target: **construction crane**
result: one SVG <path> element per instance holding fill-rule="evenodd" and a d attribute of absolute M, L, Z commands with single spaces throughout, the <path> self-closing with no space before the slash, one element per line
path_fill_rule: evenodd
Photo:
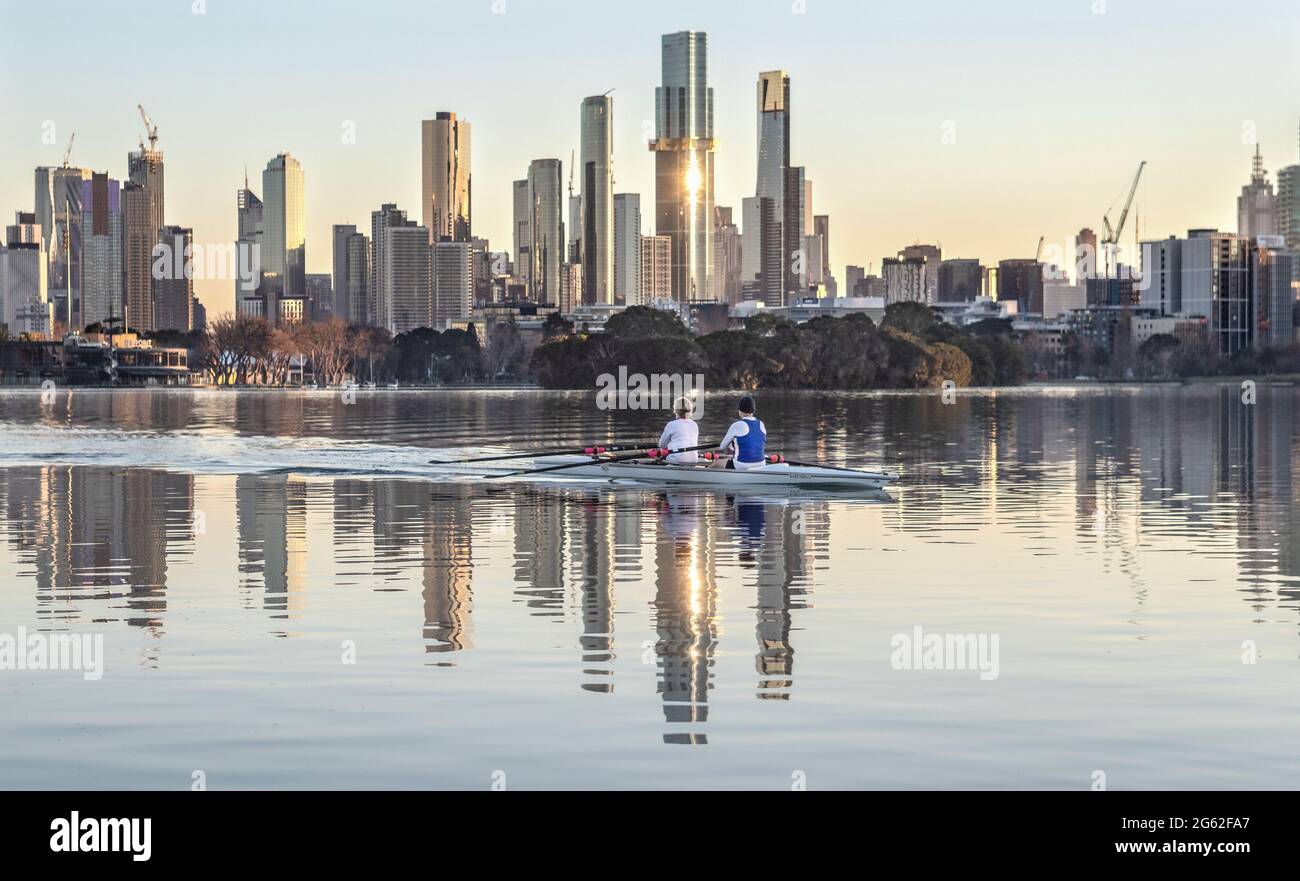
<path fill-rule="evenodd" d="M 1043 249 L 1045 241 L 1045 236 L 1040 236 L 1037 247 L 1035 261 L 1040 263 L 1042 260 Z"/>
<path fill-rule="evenodd" d="M 75 141 L 76 134 L 75 130 L 71 135 L 62 160 L 62 167 L 66 169 L 69 167 L 70 157 Z"/>
<path fill-rule="evenodd" d="M 1114 208 L 1114 202 L 1103 216 L 1103 221 L 1105 233 L 1102 242 L 1107 254 L 1107 262 L 1108 270 L 1116 247 L 1119 242 L 1128 215 L 1143 171 L 1146 164 L 1145 160 L 1140 162 L 1132 181 L 1123 208 L 1116 225 L 1112 227 L 1109 217 L 1110 210 Z"/>
<path fill-rule="evenodd" d="M 157 126 L 153 123 L 142 105 L 137 105 L 139 112 L 144 124 L 147 138 L 149 142 L 149 151 L 154 153 L 158 137 Z M 140 144 L 142 151 L 144 148 L 143 139 Z"/>

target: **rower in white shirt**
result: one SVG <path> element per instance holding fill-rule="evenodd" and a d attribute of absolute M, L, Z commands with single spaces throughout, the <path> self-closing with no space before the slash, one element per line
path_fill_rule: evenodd
<path fill-rule="evenodd" d="M 693 411 L 693 405 L 689 398 L 681 397 L 674 404 L 674 412 L 676 417 L 665 426 L 659 441 L 659 448 L 671 450 L 699 446 L 699 424 L 690 418 Z M 667 458 L 667 463 L 674 465 L 692 465 L 698 463 L 698 453 L 694 451 L 670 454 Z"/>

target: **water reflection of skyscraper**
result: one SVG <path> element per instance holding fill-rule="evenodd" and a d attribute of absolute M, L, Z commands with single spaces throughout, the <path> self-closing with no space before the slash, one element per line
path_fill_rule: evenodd
<path fill-rule="evenodd" d="M 245 589 L 255 586 L 260 578 L 263 593 L 262 606 L 280 617 L 300 609 L 305 600 L 306 524 L 306 484 L 296 476 L 244 474 L 236 477 L 236 513 L 241 575 Z"/>
<path fill-rule="evenodd" d="M 166 605 L 168 548 L 193 539 L 194 477 L 170 472 L 55 466 L 10 469 L 6 472 L 5 517 L 12 523 L 30 524 L 29 528 L 10 533 L 30 558 L 38 594 L 37 615 L 54 617 L 67 626 L 86 616 L 100 621 L 114 617 L 98 604 L 106 601 L 110 610 L 126 607 L 125 623 L 158 631 Z"/>
<path fill-rule="evenodd" d="M 711 673 L 718 640 L 716 571 L 713 534 L 709 524 L 712 496 L 691 493 L 664 493 L 657 497 L 658 529 L 655 544 L 656 586 L 653 604 L 655 628 L 658 638 L 654 646 L 659 677 L 659 689 L 666 723 L 677 725 L 706 722 Z M 708 736 L 697 731 L 669 730 L 664 735 L 665 743 L 706 744 Z"/>

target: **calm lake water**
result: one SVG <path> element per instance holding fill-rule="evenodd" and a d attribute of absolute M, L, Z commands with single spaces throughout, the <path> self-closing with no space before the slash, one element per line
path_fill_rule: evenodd
<path fill-rule="evenodd" d="M 564 481 L 524 484 L 450 477 L 426 463 L 436 456 L 657 435 L 661 414 L 598 411 L 592 395 L 496 391 L 304 393 L 153 391 L 0 392 L 0 632 L 103 634 L 104 676 L 90 681 L 79 671 L 0 670 L 0 788 L 189 788 L 197 771 L 211 788 L 701 788 L 1089 788 L 1102 771 L 1108 788 L 1300 788 L 1300 394 L 1292 385 L 1261 385 L 1251 406 L 1237 386 L 1061 388 L 968 393 L 946 405 L 937 394 L 761 395 L 771 446 L 794 458 L 901 470 L 903 480 L 885 496 L 659 490 Z M 997 638 L 996 679 L 971 669 L 899 669 L 895 644 L 923 632 Z M 721 436 L 732 398 L 708 397 L 702 435 Z"/>

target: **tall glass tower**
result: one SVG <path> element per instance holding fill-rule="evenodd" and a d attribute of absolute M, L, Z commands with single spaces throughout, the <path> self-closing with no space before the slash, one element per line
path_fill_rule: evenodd
<path fill-rule="evenodd" d="M 662 85 L 656 88 L 656 136 L 649 146 L 656 155 L 656 231 L 671 239 L 671 289 L 674 298 L 682 302 L 708 299 L 712 288 L 714 205 L 714 171 L 713 94 L 707 80 L 707 33 L 686 31 L 662 36 Z"/>
<path fill-rule="evenodd" d="M 565 240 L 563 216 L 564 200 L 562 164 L 560 159 L 537 159 L 530 163 L 527 181 L 528 205 L 527 232 L 528 240 L 527 247 L 528 265 L 522 273 L 528 278 L 529 289 L 533 300 L 539 303 L 559 304 L 560 291 L 560 266 L 564 262 Z"/>
<path fill-rule="evenodd" d="M 613 109 L 612 98 L 606 95 L 585 98 L 582 103 L 580 124 L 581 142 L 580 167 L 582 207 L 582 248 L 584 303 L 613 304 L 614 296 L 612 127 Z"/>
<path fill-rule="evenodd" d="M 290 154 L 282 153 L 269 161 L 263 173 L 263 211 L 262 264 L 266 314 L 271 321 L 278 322 L 281 299 L 306 299 L 304 175 L 300 165 Z"/>
<path fill-rule="evenodd" d="M 471 128 L 468 122 L 458 119 L 454 112 L 437 112 L 435 118 L 421 122 L 422 218 L 432 244 L 440 240 L 469 241 L 471 236 Z"/>

